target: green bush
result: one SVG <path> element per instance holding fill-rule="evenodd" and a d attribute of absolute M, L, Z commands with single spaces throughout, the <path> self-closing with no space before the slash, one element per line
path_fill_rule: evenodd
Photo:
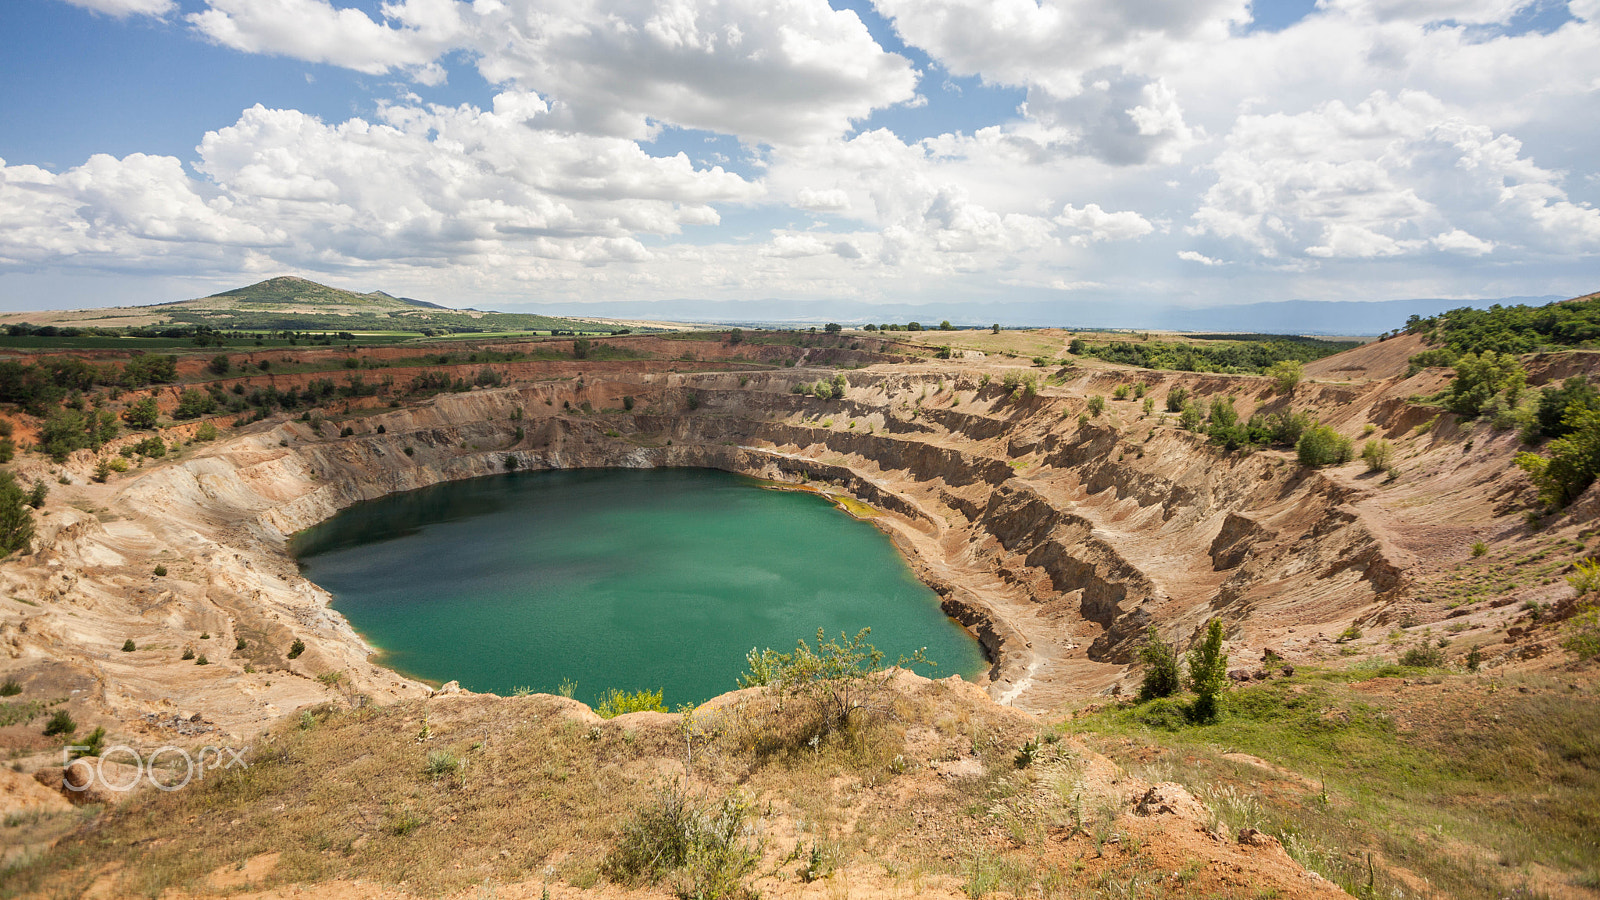
<path fill-rule="evenodd" d="M 1320 424 L 1309 427 L 1302 435 L 1296 445 L 1297 458 L 1301 464 L 1310 467 L 1317 467 L 1347 463 L 1350 459 L 1352 452 L 1352 442 L 1329 426 Z"/>
<path fill-rule="evenodd" d="M 1181 677 L 1177 651 L 1172 645 L 1163 640 L 1157 627 L 1152 624 L 1148 629 L 1146 637 L 1137 654 L 1144 668 L 1139 697 L 1141 702 L 1170 696 L 1181 690 Z"/>
<path fill-rule="evenodd" d="M 78 725 L 67 710 L 56 710 L 48 721 L 43 732 L 45 736 L 70 735 L 77 730 Z"/>
<path fill-rule="evenodd" d="M 1442 397 L 1445 407 L 1451 411 L 1468 418 L 1477 417 L 1489 402 L 1497 396 L 1503 397 L 1509 407 L 1515 407 L 1526 382 L 1526 374 L 1516 357 L 1509 353 L 1499 353 L 1489 350 L 1480 355 L 1467 352 L 1455 364 L 1456 377 Z"/>
<path fill-rule="evenodd" d="M 825 630 L 819 628 L 814 651 L 802 638 L 793 652 L 785 654 L 769 649 L 747 653 L 748 671 L 738 679 L 739 687 L 774 686 L 785 695 L 799 697 L 809 702 L 817 716 L 817 734 L 825 734 L 846 727 L 856 712 L 869 712 L 892 677 L 892 671 L 882 668 L 883 653 L 865 639 L 871 628 L 861 629 L 853 639 L 842 633 L 838 641 L 825 641 Z M 897 665 L 903 668 L 914 662 L 935 666 L 920 649 L 909 658 L 902 657 Z"/>
<path fill-rule="evenodd" d="M 1548 457 L 1529 452 L 1519 453 L 1514 462 L 1526 472 L 1537 488 L 1540 499 L 1551 508 L 1562 508 L 1575 499 L 1593 482 L 1600 471 L 1600 410 L 1580 404 L 1568 409 L 1562 423 L 1571 430 L 1564 436 L 1553 440 L 1547 445 Z"/>
<path fill-rule="evenodd" d="M 186 661 L 195 659 L 196 654 L 194 649 L 191 647 L 186 647 L 181 656 L 182 660 Z"/>
<path fill-rule="evenodd" d="M 3 683 L 0 683 L 0 697 L 6 697 L 15 696 L 21 693 L 23 689 L 21 685 L 13 678 L 8 677 Z"/>
<path fill-rule="evenodd" d="M 1421 668 L 1436 668 L 1444 665 L 1444 655 L 1442 649 L 1425 644 L 1421 644 L 1405 651 L 1399 658 L 1399 664 L 1403 666 Z"/>
<path fill-rule="evenodd" d="M 748 844 L 743 837 L 752 808 L 742 796 L 732 792 L 715 803 L 696 801 L 680 783 L 661 789 L 655 802 L 625 824 L 617 842 L 601 863 L 601 872 L 613 881 L 626 885 L 653 884 L 670 878 L 675 895 L 686 900 L 719 900 L 723 898 L 752 898 L 756 896 L 746 882 L 759 866 L 762 847 Z"/>
<path fill-rule="evenodd" d="M 165 577 L 168 573 L 168 569 L 163 565 L 157 564 L 153 570 L 153 574 L 157 577 Z"/>
<path fill-rule="evenodd" d="M 1303 371 L 1301 363 L 1295 360 L 1280 360 L 1268 368 L 1265 374 L 1273 379 L 1276 392 L 1282 394 L 1291 393 L 1301 380 L 1303 376 Z"/>
<path fill-rule="evenodd" d="M 1136 720 L 1150 727 L 1173 732 L 1180 730 L 1188 723 L 1190 714 L 1188 708 L 1181 701 L 1171 698 L 1159 698 L 1141 705 L 1133 712 Z"/>
<path fill-rule="evenodd" d="M 629 693 L 614 688 L 608 689 L 594 708 L 595 713 L 602 718 L 609 719 L 624 714 L 643 711 L 666 712 L 667 709 L 663 702 L 663 691 L 659 689 L 653 691 L 643 690 L 633 693 Z"/>
<path fill-rule="evenodd" d="M 293 642 L 287 655 L 287 658 L 292 660 L 297 658 L 305 652 L 306 646 L 302 640 L 297 638 Z"/>
<path fill-rule="evenodd" d="M 424 774 L 436 780 L 440 778 L 456 774 L 461 768 L 461 762 L 456 755 L 446 750 L 433 750 L 428 753 L 424 769 Z"/>
<path fill-rule="evenodd" d="M 1592 593 L 1600 589 L 1600 560 L 1590 559 L 1578 561 L 1573 564 L 1573 571 L 1566 576 L 1566 580 L 1579 597 Z"/>
<path fill-rule="evenodd" d="M 1190 392 L 1185 388 L 1181 386 L 1175 386 L 1169 390 L 1165 400 L 1165 407 L 1168 412 L 1181 412 L 1184 408 Z"/>
<path fill-rule="evenodd" d="M 133 652 L 138 649 L 134 640 L 130 638 L 125 641 L 121 648 L 122 652 Z"/>
<path fill-rule="evenodd" d="M 1392 462 L 1393 452 L 1393 445 L 1385 439 L 1374 439 L 1366 442 L 1363 447 L 1360 458 L 1366 463 L 1368 472 L 1375 472 L 1387 469 Z"/>
<path fill-rule="evenodd" d="M 1087 398 L 1087 408 L 1092 417 L 1097 417 L 1103 412 L 1105 403 L 1104 397 L 1097 395 L 1092 395 Z"/>
<path fill-rule="evenodd" d="M 1573 653 L 1581 660 L 1588 660 L 1600 655 L 1600 606 L 1590 603 L 1584 607 L 1582 612 L 1572 620 L 1568 627 L 1568 632 L 1561 645 L 1565 649 Z"/>

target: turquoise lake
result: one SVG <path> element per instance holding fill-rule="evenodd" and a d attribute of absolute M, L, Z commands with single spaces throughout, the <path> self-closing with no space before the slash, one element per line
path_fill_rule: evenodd
<path fill-rule="evenodd" d="M 701 701 L 733 689 L 751 648 L 791 649 L 824 627 L 831 638 L 866 627 L 889 663 L 923 646 L 938 668 L 917 667 L 924 675 L 975 678 L 988 668 L 976 640 L 941 612 L 936 595 L 915 578 L 886 535 L 812 494 L 761 489 L 756 481 L 714 469 L 574 469 L 510 474 L 448 483 L 359 504 L 298 535 L 290 543 L 304 576 L 333 593 L 335 607 L 376 648 L 384 665 L 430 681 L 458 680 L 467 690 L 508 694 L 520 686 L 553 693 L 565 679 L 577 683 L 576 698 L 593 704 L 606 689 L 662 689 L 668 706 Z"/>

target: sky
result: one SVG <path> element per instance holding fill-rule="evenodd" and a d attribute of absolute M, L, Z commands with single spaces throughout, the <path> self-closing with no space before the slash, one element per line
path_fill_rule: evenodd
<path fill-rule="evenodd" d="M 1270 301 L 1575 296 L 1600 286 L 1600 0 L 567 0 L 11 0 L 0 5 L 0 311 L 121 305 L 191 298 L 285 274 L 459 306 L 506 309 L 623 300 L 814 300 L 971 305 L 977 316 L 1006 304 L 1201 307 Z"/>

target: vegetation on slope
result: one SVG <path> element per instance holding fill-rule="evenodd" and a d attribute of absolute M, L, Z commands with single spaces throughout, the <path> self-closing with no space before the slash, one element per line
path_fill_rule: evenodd
<path fill-rule="evenodd" d="M 1286 361 L 1308 362 L 1359 346 L 1359 342 L 1333 341 L 1295 336 L 1250 336 L 1246 339 L 1232 339 L 1245 336 L 1228 336 L 1230 339 L 1190 343 L 1158 341 L 1120 341 L 1099 343 L 1076 338 L 1069 347 L 1071 353 L 1096 357 L 1112 362 L 1149 369 L 1236 374 L 1265 374 L 1276 364 Z"/>

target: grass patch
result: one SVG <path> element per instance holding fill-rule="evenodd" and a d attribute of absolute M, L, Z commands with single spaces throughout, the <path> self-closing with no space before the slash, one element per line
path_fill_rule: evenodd
<path fill-rule="evenodd" d="M 1160 701 L 1105 710 L 1073 721 L 1067 727 L 1109 755 L 1130 762 L 1149 757 L 1137 744 L 1162 748 L 1177 777 L 1199 795 L 1226 783 L 1253 783 L 1265 774 L 1225 758 L 1219 748 L 1242 751 L 1304 775 L 1321 787 L 1261 795 L 1261 828 L 1280 837 L 1294 856 L 1359 896 L 1369 888 L 1363 853 L 1370 851 L 1425 878 L 1450 897 L 1496 898 L 1521 885 L 1517 870 L 1534 862 L 1575 876 L 1600 870 L 1600 814 L 1590 799 L 1600 793 L 1600 704 L 1592 692 L 1577 693 L 1548 684 L 1530 692 L 1443 691 L 1374 677 L 1373 673 L 1309 671 L 1291 678 L 1225 693 L 1216 723 L 1191 726 Z M 1388 881 L 1380 865 L 1374 890 L 1384 895 L 1405 885 Z M 1411 675 L 1422 670 L 1387 667 L 1376 674 Z"/>

